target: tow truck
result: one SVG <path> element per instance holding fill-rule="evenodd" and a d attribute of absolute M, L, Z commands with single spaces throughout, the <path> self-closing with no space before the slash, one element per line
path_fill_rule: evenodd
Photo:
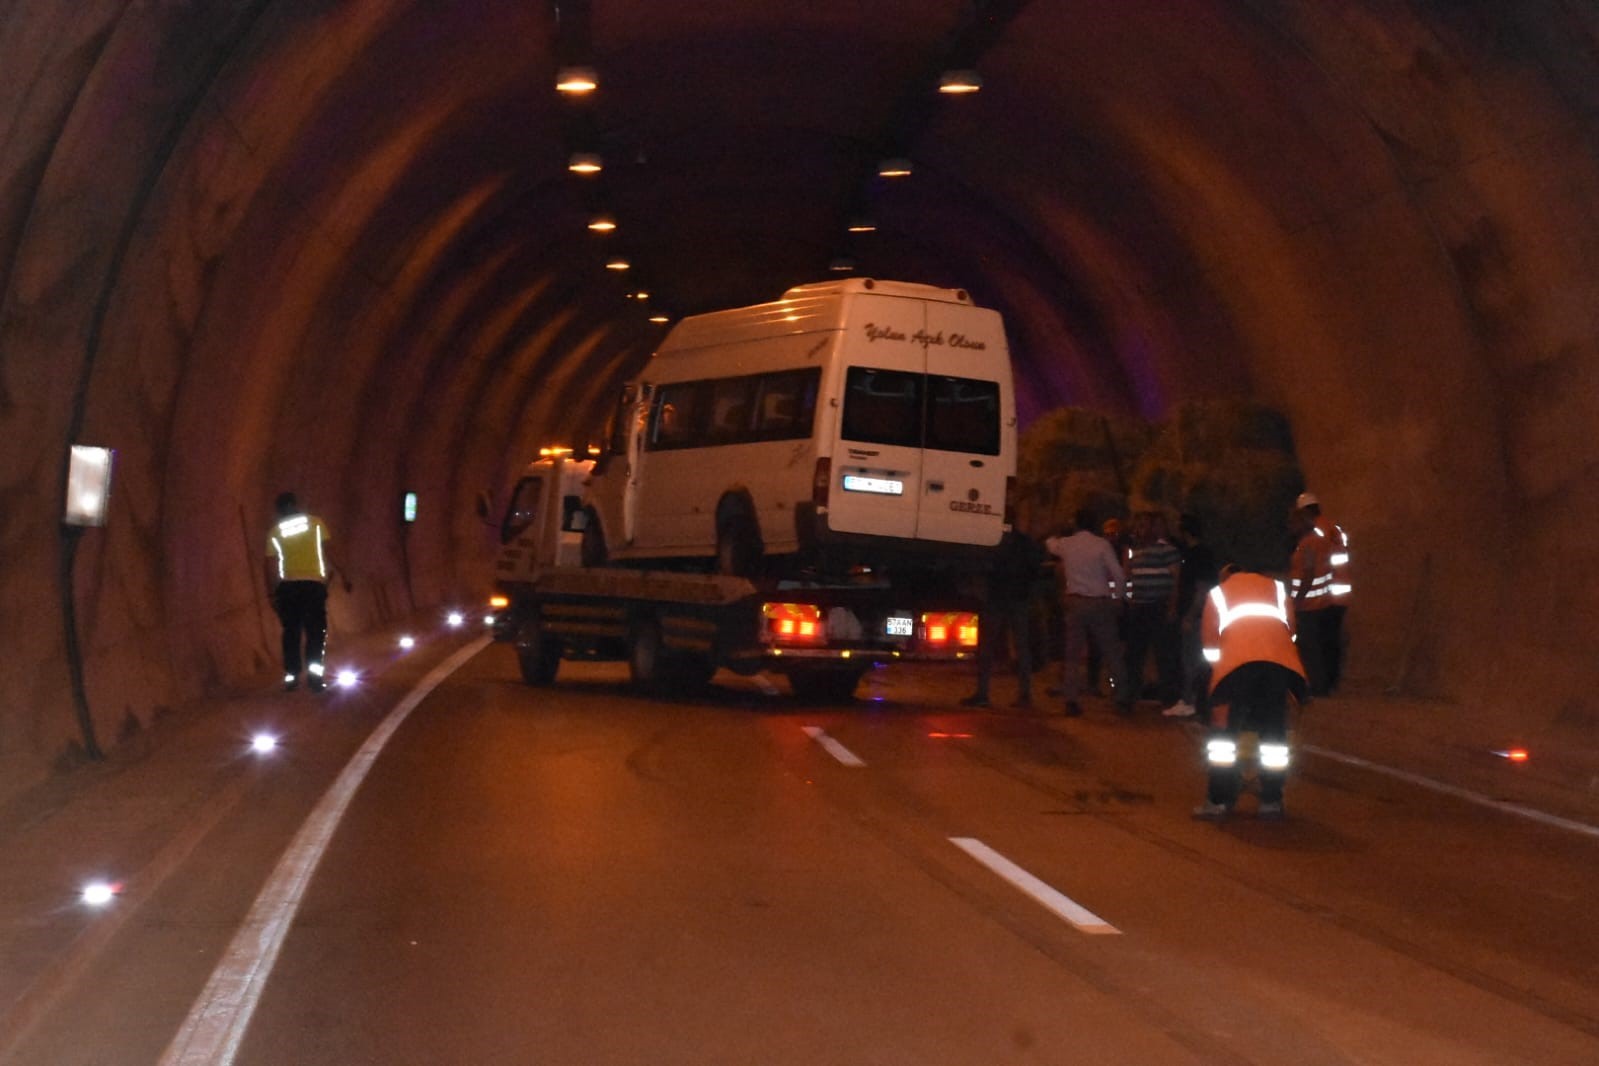
<path fill-rule="evenodd" d="M 566 447 L 547 447 L 521 474 L 499 521 L 500 547 L 494 566 L 495 594 L 490 600 L 492 638 L 515 647 L 524 682 L 537 687 L 554 683 L 562 660 L 626 661 L 633 686 L 646 691 L 678 691 L 707 684 L 720 667 L 747 676 L 766 671 L 785 674 L 796 696 L 811 702 L 848 702 L 865 672 L 879 664 L 913 661 L 953 662 L 972 659 L 978 646 L 978 604 L 974 598 L 949 588 L 897 585 L 885 571 L 859 566 L 846 576 L 819 580 L 798 572 L 744 577 L 682 569 L 581 565 L 583 522 L 582 489 L 594 462 Z"/>

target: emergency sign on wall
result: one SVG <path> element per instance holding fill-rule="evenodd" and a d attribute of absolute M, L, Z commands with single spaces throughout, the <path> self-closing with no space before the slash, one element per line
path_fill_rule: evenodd
<path fill-rule="evenodd" d="M 416 521 L 418 508 L 418 494 L 413 491 L 408 491 L 403 494 L 402 505 L 402 521 L 407 524 L 411 524 Z"/>
<path fill-rule="evenodd" d="M 111 487 L 114 453 L 112 449 L 100 447 L 73 445 L 71 449 L 66 492 L 64 522 L 68 525 L 86 527 L 100 527 L 105 525 L 108 511 Z"/>

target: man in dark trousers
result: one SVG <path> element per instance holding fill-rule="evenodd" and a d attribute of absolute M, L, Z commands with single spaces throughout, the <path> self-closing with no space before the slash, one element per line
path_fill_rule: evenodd
<path fill-rule="evenodd" d="M 268 535 L 264 573 L 269 596 L 282 625 L 282 652 L 285 672 L 284 690 L 297 689 L 303 666 L 308 687 L 317 692 L 325 686 L 324 648 L 327 625 L 326 612 L 327 582 L 337 569 L 330 554 L 328 529 L 319 517 L 302 512 L 292 491 L 279 494 L 275 503 L 277 518 Z M 342 580 L 347 593 L 352 586 L 346 577 Z"/>
<path fill-rule="evenodd" d="M 963 706 L 988 707 L 990 683 L 996 656 L 1003 647 L 1008 636 L 1015 658 L 1018 683 L 1018 695 L 1013 707 L 1031 708 L 1032 653 L 1031 648 L 1031 605 L 1033 592 L 1041 572 L 1044 552 L 1035 541 L 1020 530 L 1012 529 L 1003 536 L 986 583 L 984 604 L 980 617 L 977 684 L 975 692 L 961 701 Z"/>

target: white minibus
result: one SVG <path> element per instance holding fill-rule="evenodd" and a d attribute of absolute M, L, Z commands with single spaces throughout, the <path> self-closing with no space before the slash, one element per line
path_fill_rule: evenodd
<path fill-rule="evenodd" d="M 775 557 L 825 558 L 833 562 L 874 565 L 910 558 L 941 564 L 981 561 L 1011 523 L 1007 505 L 1015 474 L 1015 422 L 1011 364 L 999 314 L 973 305 L 967 292 L 899 282 L 852 279 L 794 287 L 774 302 L 685 318 L 668 334 L 639 379 L 623 387 L 585 497 L 584 562 L 587 566 L 715 559 L 718 572 L 749 576 Z"/>

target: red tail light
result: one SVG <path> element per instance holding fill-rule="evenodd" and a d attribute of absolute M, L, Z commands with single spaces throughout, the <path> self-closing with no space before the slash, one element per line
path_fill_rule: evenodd
<path fill-rule="evenodd" d="M 930 645 L 947 646 L 951 644 L 961 648 L 976 648 L 979 641 L 979 627 L 977 614 L 970 612 L 938 612 L 925 614 L 921 616 L 923 639 Z"/>
<path fill-rule="evenodd" d="M 779 643 L 818 643 L 826 636 L 820 608 L 810 604 L 766 603 L 761 607 L 766 620 L 768 641 Z"/>
<path fill-rule="evenodd" d="M 816 460 L 813 478 L 812 501 L 817 507 L 824 507 L 828 505 L 831 478 L 830 469 L 830 458 L 821 457 Z"/>

